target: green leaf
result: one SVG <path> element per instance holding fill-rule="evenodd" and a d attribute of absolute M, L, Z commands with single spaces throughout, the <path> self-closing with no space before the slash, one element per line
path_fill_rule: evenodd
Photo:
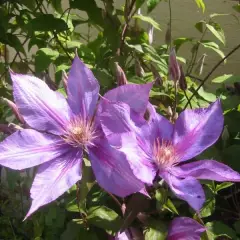
<path fill-rule="evenodd" d="M 215 210 L 216 204 L 216 202 L 215 197 L 210 197 L 212 198 L 207 199 L 204 204 L 200 212 L 200 214 L 202 218 L 207 217 L 212 215 Z"/>
<path fill-rule="evenodd" d="M 236 233 L 233 229 L 219 221 L 215 221 L 213 222 L 208 222 L 206 225 L 207 229 L 208 228 L 207 232 L 209 235 L 209 232 L 211 237 L 211 234 L 214 238 L 215 239 L 220 236 L 226 236 L 231 238 L 232 239 L 237 239 L 237 237 Z"/>
<path fill-rule="evenodd" d="M 11 33 L 7 33 L 5 34 L 1 32 L 0 37 L 0 42 L 4 44 L 6 44 L 12 47 L 17 51 L 21 52 L 25 54 L 25 51 L 22 44 L 17 36 Z"/>
<path fill-rule="evenodd" d="M 159 220 L 153 219 L 149 219 L 147 223 L 147 228 L 144 232 L 144 239 L 147 240 L 165 240 L 167 236 L 167 226 L 165 222 Z"/>
<path fill-rule="evenodd" d="M 227 164 L 235 170 L 239 172 L 240 170 L 240 164 L 239 160 L 240 152 L 240 146 L 238 145 L 231 145 L 231 146 L 225 149 L 223 153 L 223 159 L 226 159 L 226 164 Z"/>
<path fill-rule="evenodd" d="M 235 76 L 231 74 L 225 74 L 223 75 L 213 79 L 212 82 L 215 83 L 224 83 L 233 84 L 235 82 L 240 82 L 240 76 Z"/>
<path fill-rule="evenodd" d="M 173 45 L 175 46 L 175 50 L 178 51 L 178 49 L 185 43 L 194 41 L 193 40 L 193 38 L 178 38 L 174 40 Z"/>
<path fill-rule="evenodd" d="M 134 15 L 133 18 L 138 19 L 139 19 L 150 24 L 156 29 L 161 31 L 160 26 L 157 22 L 150 17 L 141 15 Z"/>
<path fill-rule="evenodd" d="M 196 4 L 197 2 L 198 7 L 202 9 L 203 13 L 205 10 L 205 4 L 203 0 L 195 0 Z"/>
<path fill-rule="evenodd" d="M 205 91 L 203 87 L 202 87 L 198 90 L 198 94 L 204 99 L 209 102 L 215 102 L 216 100 L 217 99 L 215 94 L 208 92 Z"/>
<path fill-rule="evenodd" d="M 66 203 L 66 210 L 70 212 L 79 212 L 79 208 L 77 202 L 77 198 L 75 198 L 69 202 Z"/>
<path fill-rule="evenodd" d="M 200 21 L 195 24 L 195 27 L 199 32 L 203 33 L 204 29 L 204 27 L 206 24 L 206 22 L 202 20 Z"/>
<path fill-rule="evenodd" d="M 233 6 L 233 9 L 240 13 L 240 4 L 236 4 L 238 5 Z"/>
<path fill-rule="evenodd" d="M 173 203 L 169 198 L 167 201 L 163 206 L 163 208 L 168 210 L 169 211 L 178 215 L 179 214 L 176 208 Z"/>
<path fill-rule="evenodd" d="M 234 228 L 238 235 L 239 233 L 240 235 L 240 220 L 236 221 L 234 224 Z"/>
<path fill-rule="evenodd" d="M 228 182 L 224 182 L 220 184 L 217 184 L 215 191 L 217 192 L 221 190 L 229 187 L 233 185 L 235 183 Z"/>
<path fill-rule="evenodd" d="M 109 234 L 113 235 L 115 234 L 119 231 L 122 224 L 122 220 L 120 217 L 116 212 L 109 208 L 105 206 L 95 206 L 97 207 L 92 207 L 89 209 L 87 219 L 89 223 L 94 225 L 100 228 L 102 228 Z"/>
<path fill-rule="evenodd" d="M 59 32 L 64 31 L 68 29 L 68 26 L 65 21 L 59 18 L 55 18 L 52 14 L 43 14 L 33 19 L 27 24 L 30 31 L 54 31 Z"/>
<path fill-rule="evenodd" d="M 42 48 L 37 51 L 35 59 L 35 68 L 36 72 L 41 72 L 49 67 L 50 63 L 51 63 L 57 59 L 59 55 L 59 52 L 51 49 L 49 48 Z"/>
<path fill-rule="evenodd" d="M 104 27 L 104 23 L 103 18 L 102 9 L 98 7 L 95 1 L 95 0 L 80 1 L 78 0 L 71 0 L 69 1 L 71 9 L 72 8 L 75 8 L 86 12 L 88 14 L 89 20 L 90 22 L 94 22 L 96 24 Z"/>
<path fill-rule="evenodd" d="M 136 5 L 136 9 L 139 9 L 145 1 L 146 0 L 136 0 L 136 4 L 134 5 Z"/>
<path fill-rule="evenodd" d="M 206 26 L 211 33 L 220 41 L 225 45 L 226 43 L 226 41 L 223 29 L 221 28 L 219 24 L 211 22 L 213 23 L 209 24 L 206 24 Z"/>
<path fill-rule="evenodd" d="M 61 0 L 51 0 L 51 4 L 53 7 L 57 12 L 62 13 L 63 12 L 61 2 Z"/>
<path fill-rule="evenodd" d="M 85 208 L 86 202 L 86 198 L 88 193 L 94 184 L 95 182 L 95 177 L 94 177 L 90 162 L 85 158 L 84 158 L 82 170 L 82 178 L 80 183 L 79 192 L 79 204 L 80 208 L 86 209 Z"/>
<path fill-rule="evenodd" d="M 82 220 L 83 219 L 73 219 L 72 221 L 67 224 L 67 228 L 66 229 L 63 233 L 60 238 L 60 240 L 73 240 L 86 239 L 96 240 L 100 239 L 98 238 L 96 233 L 90 230 L 86 229 Z"/>
<path fill-rule="evenodd" d="M 158 4 L 161 0 L 147 0 L 147 12 L 150 13 Z"/>
<path fill-rule="evenodd" d="M 204 40 L 199 43 L 206 48 L 210 49 L 214 51 L 222 58 L 226 57 L 225 56 L 225 54 L 220 50 L 218 45 L 216 43 L 211 41 Z M 226 63 L 226 60 L 223 62 Z"/>

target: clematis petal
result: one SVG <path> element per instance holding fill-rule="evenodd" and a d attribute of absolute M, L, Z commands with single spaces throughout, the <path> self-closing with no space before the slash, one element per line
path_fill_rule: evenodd
<path fill-rule="evenodd" d="M 151 130 L 150 131 L 152 136 L 157 137 L 161 139 L 167 140 L 171 141 L 172 139 L 173 131 L 174 127 L 172 123 L 167 119 L 156 112 L 155 108 L 149 103 L 147 108 L 149 112 L 150 116 L 150 118 L 148 122 Z"/>
<path fill-rule="evenodd" d="M 211 160 L 200 160 L 202 161 L 197 161 L 185 164 L 182 165 L 174 168 L 174 172 L 180 177 L 192 176 L 193 177 L 198 179 L 202 179 L 219 181 L 223 181 L 240 182 L 240 174 L 232 169 L 226 165 L 217 161 Z"/>
<path fill-rule="evenodd" d="M 98 183 L 106 190 L 118 196 L 123 197 L 139 191 L 144 187 L 144 184 L 135 177 L 128 163 L 124 154 L 111 147 L 106 140 L 102 139 L 97 145 L 97 147 L 93 147 L 89 149 L 89 159 L 90 157 L 92 167 Z"/>
<path fill-rule="evenodd" d="M 64 127 L 70 116 L 70 110 L 66 100 L 63 95 L 57 92 L 52 91 L 45 82 L 33 76 L 11 73 L 11 77 L 13 82 L 13 93 L 15 102 L 20 112 L 27 124 L 33 128 L 44 131 L 50 132 L 56 134 L 62 134 L 64 130 Z"/>
<path fill-rule="evenodd" d="M 127 104 L 121 103 L 115 104 L 107 102 L 104 110 L 100 117 L 101 125 L 103 131 L 110 145 L 114 146 L 117 150 L 123 153 L 126 157 L 135 176 L 140 180 L 147 184 L 151 184 L 156 174 L 156 168 L 152 161 L 152 149 L 149 143 L 145 138 L 146 129 L 141 127 L 146 124 L 146 121 L 139 115 L 134 112 L 130 108 Z"/>
<path fill-rule="evenodd" d="M 63 155 L 56 160 L 48 162 L 43 164 L 39 167 L 35 178 L 32 185 L 31 192 L 32 204 L 30 209 L 25 218 L 27 218 L 34 212 L 42 206 L 51 202 L 55 200 L 76 183 L 82 177 L 81 173 L 82 155 L 82 151 L 73 150 Z"/>
<path fill-rule="evenodd" d="M 126 132 L 136 131 L 136 133 L 140 131 L 140 127 L 145 124 L 145 122 L 144 118 L 131 109 L 130 110 L 130 106 L 124 103 L 111 103 L 106 100 L 102 100 L 102 111 L 100 115 L 98 117 L 101 123 L 101 126 L 104 133 L 107 136 L 114 134 L 114 135 Z"/>
<path fill-rule="evenodd" d="M 94 76 L 91 70 L 76 56 L 74 59 L 73 63 L 68 76 L 67 86 L 68 98 L 68 102 L 72 110 L 75 115 L 82 115 L 84 118 L 91 117 L 94 113 L 98 98 L 99 88 L 100 88 L 98 82 Z"/>
<path fill-rule="evenodd" d="M 167 240 L 182 240 L 186 239 L 191 240 L 200 240 L 201 234 L 202 232 L 206 231 L 205 227 L 200 224 L 196 221 L 190 218 L 186 217 L 176 217 L 171 223 L 169 227 L 168 233 Z"/>
<path fill-rule="evenodd" d="M 180 114 L 176 122 L 174 132 L 173 140 L 176 147 L 177 153 L 178 151 L 180 161 L 188 160 L 196 156 L 217 141 L 221 133 L 223 128 L 223 124 L 224 120 L 220 102 L 218 99 L 215 103 L 211 104 L 208 108 L 202 109 L 186 110 Z"/>
<path fill-rule="evenodd" d="M 32 129 L 24 129 L 18 131 L 7 137 L 4 141 L 0 143 L 0 165 L 14 169 L 19 170 L 35 166 L 54 159 L 63 154 L 66 149 L 66 145 L 60 137 L 48 134 L 38 132 Z"/>
<path fill-rule="evenodd" d="M 192 177 L 187 177 L 183 179 L 178 178 L 171 174 L 167 172 L 163 172 L 165 173 L 160 173 L 160 175 L 168 184 L 171 189 L 177 197 L 188 202 L 188 203 L 194 210 L 199 211 L 201 208 L 205 200 L 205 195 L 201 185 L 198 180 Z"/>
<path fill-rule="evenodd" d="M 149 93 L 153 85 L 152 81 L 151 83 L 143 84 L 128 84 L 120 86 L 107 92 L 103 97 L 107 99 L 114 102 L 123 102 L 129 105 L 132 110 L 139 113 L 144 114 L 146 110 L 148 103 L 149 97 Z"/>

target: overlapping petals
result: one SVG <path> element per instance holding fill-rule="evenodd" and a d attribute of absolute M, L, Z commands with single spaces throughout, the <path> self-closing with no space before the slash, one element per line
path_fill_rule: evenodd
<path fill-rule="evenodd" d="M 134 192 L 140 191 L 144 188 L 144 183 L 136 178 L 124 154 L 111 147 L 99 124 L 99 117 L 103 112 L 104 106 L 110 102 L 115 103 L 125 102 L 131 107 L 139 114 L 143 116 L 147 108 L 149 92 L 152 86 L 152 83 L 140 85 L 135 84 L 123 86 L 112 90 L 103 97 L 99 104 L 99 110 L 96 109 L 99 96 L 99 85 L 91 70 L 86 67 L 77 56 L 75 57 L 67 81 L 67 100 L 61 93 L 53 91 L 44 82 L 37 78 L 31 76 L 11 73 L 11 77 L 13 82 L 13 93 L 16 105 L 21 115 L 26 123 L 31 129 L 23 129 L 16 132 L 4 140 L 0 145 L 0 165 L 19 170 L 39 165 L 31 190 L 32 205 L 26 217 L 29 216 L 40 207 L 56 199 L 61 195 L 81 178 L 81 167 L 83 152 L 86 151 L 90 158 L 97 180 L 102 187 L 111 192 L 119 196 L 126 196 Z M 77 138 L 91 130 L 95 133 L 89 133 L 83 141 Z M 84 123 L 95 125 L 92 127 L 88 127 L 85 131 L 81 132 L 81 128 L 85 126 Z M 93 134 L 94 137 L 89 144 L 83 145 Z M 79 136 L 68 136 L 79 132 Z M 76 144 L 72 143 L 76 140 Z"/>
<path fill-rule="evenodd" d="M 81 180 L 82 175 L 81 174 L 82 156 L 82 152 L 77 150 L 66 153 L 57 159 L 58 160 L 45 163 L 40 166 L 39 167 L 31 188 L 31 192 L 32 204 L 30 209 L 25 218 L 25 219 L 38 209 L 40 207 L 55 200 L 71 187 L 78 181 Z"/>
<path fill-rule="evenodd" d="M 149 103 L 147 108 L 150 114 L 148 121 L 143 122 L 130 110 L 124 104 L 120 107 L 113 104 L 106 105 L 105 111 L 110 113 L 105 115 L 101 122 L 103 130 L 105 133 L 109 143 L 125 154 L 134 173 L 137 178 L 147 184 L 151 184 L 157 173 L 166 181 L 177 197 L 188 202 L 191 207 L 197 211 L 200 210 L 205 200 L 205 196 L 202 187 L 197 179 L 209 179 L 219 181 L 240 181 L 240 174 L 223 164 L 215 161 L 205 160 L 189 163 L 183 163 L 183 161 L 189 160 L 202 152 L 217 141 L 223 129 L 223 116 L 220 101 L 218 100 L 207 108 L 191 110 L 186 110 L 181 113 L 175 124 L 170 123 L 166 118 L 156 113 L 155 109 Z M 113 125 L 116 120 L 119 124 L 115 132 Z M 112 117 L 110 112 L 115 113 Z"/>
<path fill-rule="evenodd" d="M 33 128 L 37 130 L 44 131 L 59 135 L 63 133 L 65 127 L 70 118 L 70 108 L 62 94 L 53 91 L 48 87 L 46 83 L 39 79 L 33 76 L 11 73 L 11 78 L 13 82 L 13 93 L 15 102 L 21 114 L 28 125 Z"/>
<path fill-rule="evenodd" d="M 99 85 L 91 70 L 76 56 L 71 67 L 69 74 L 67 82 L 67 88 L 68 102 L 71 109 L 74 114 L 83 116 L 85 118 L 90 118 L 93 116 L 97 102 L 98 98 L 99 90 Z"/>
<path fill-rule="evenodd" d="M 191 240 L 200 240 L 201 234 L 205 231 L 206 231 L 205 227 L 200 224 L 196 221 L 190 218 L 186 217 L 177 217 L 179 218 L 175 218 L 171 223 L 169 227 L 168 233 L 167 240 L 186 240 L 184 239 Z"/>

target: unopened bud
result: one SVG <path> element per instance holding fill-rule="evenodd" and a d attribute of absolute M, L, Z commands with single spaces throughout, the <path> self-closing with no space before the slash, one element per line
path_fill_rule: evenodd
<path fill-rule="evenodd" d="M 177 81 L 180 79 L 181 71 L 180 73 L 180 68 L 177 60 L 176 57 L 175 49 L 173 48 L 170 53 L 169 58 L 169 70 L 170 76 L 172 80 Z"/>
<path fill-rule="evenodd" d="M 12 109 L 12 110 L 14 114 L 19 121 L 24 124 L 25 122 L 24 118 L 23 117 L 20 113 L 18 108 L 17 107 L 15 103 L 8 99 L 4 98 L 1 99 Z"/>
<path fill-rule="evenodd" d="M 207 55 L 205 54 L 203 54 L 199 60 L 198 59 L 197 65 L 194 72 L 199 75 L 201 75 L 203 71 L 203 67 L 205 62 L 205 59 Z"/>
<path fill-rule="evenodd" d="M 153 37 L 154 27 L 151 25 L 149 25 L 148 32 L 149 45 L 151 45 L 153 42 Z"/>
<path fill-rule="evenodd" d="M 157 86 L 162 86 L 163 85 L 163 81 L 162 78 L 156 68 L 151 64 L 151 70 L 154 77 L 156 87 Z"/>
<path fill-rule="evenodd" d="M 182 66 L 180 64 L 180 73 L 181 73 L 179 81 L 179 85 L 180 89 L 182 89 L 184 92 L 187 88 L 187 84 L 185 74 L 184 74 Z"/>
<path fill-rule="evenodd" d="M 178 113 L 176 111 L 173 117 L 174 123 L 178 118 Z"/>
<path fill-rule="evenodd" d="M 116 61 L 115 63 L 116 71 L 116 75 L 117 85 L 119 86 L 123 85 L 128 84 L 128 82 L 125 74 L 123 70 Z"/>
<path fill-rule="evenodd" d="M 221 138 L 222 137 L 224 147 L 226 147 L 226 144 L 229 139 L 230 135 L 229 136 L 228 126 L 224 126 L 224 127 L 222 134 Z"/>
<path fill-rule="evenodd" d="M 166 31 L 165 38 L 165 43 L 168 45 L 170 45 L 171 41 L 171 33 L 170 24 L 168 24 L 168 27 Z"/>
<path fill-rule="evenodd" d="M 138 59 L 136 57 L 135 60 L 135 72 L 138 77 L 143 77 L 145 73 L 144 70 L 141 65 Z"/>
<path fill-rule="evenodd" d="M 172 109 L 169 105 L 167 108 L 167 111 L 166 111 L 168 115 L 168 116 L 172 117 L 173 113 Z"/>
<path fill-rule="evenodd" d="M 67 93 L 67 85 L 68 77 L 66 72 L 65 71 L 64 69 L 62 72 L 62 79 L 64 88 Z"/>
<path fill-rule="evenodd" d="M 19 126 L 17 125 L 10 123 L 12 124 L 0 124 L 0 132 L 4 133 L 5 134 L 11 134 L 18 130 L 23 129 Z"/>

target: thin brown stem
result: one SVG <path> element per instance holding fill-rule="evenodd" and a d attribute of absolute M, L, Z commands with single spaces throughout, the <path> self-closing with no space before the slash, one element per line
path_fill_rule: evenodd
<path fill-rule="evenodd" d="M 218 62 L 206 76 L 195 91 L 193 93 L 186 104 L 184 108 L 185 110 L 192 99 L 197 93 L 198 91 L 205 83 L 213 73 L 221 64 L 222 63 L 230 56 L 236 51 L 240 48 L 240 44 L 239 44 L 231 50 L 227 55 Z"/>
<path fill-rule="evenodd" d="M 117 56 L 120 56 L 121 55 L 124 44 L 124 43 L 126 36 L 127 31 L 129 24 L 130 21 L 132 17 L 135 13 L 137 9 L 132 13 L 133 8 L 136 1 L 137 0 L 132 0 L 131 4 L 130 4 L 128 12 L 127 11 L 127 16 L 125 24 L 124 24 L 121 36 L 120 45 L 118 49 L 117 50 Z M 127 6 L 127 4 L 124 5 Z"/>

